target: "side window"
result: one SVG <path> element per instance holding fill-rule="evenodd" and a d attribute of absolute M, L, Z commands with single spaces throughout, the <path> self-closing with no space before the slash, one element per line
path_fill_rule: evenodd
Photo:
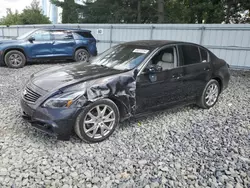
<path fill-rule="evenodd" d="M 94 38 L 92 34 L 89 32 L 78 32 L 76 33 L 85 38 Z"/>
<path fill-rule="evenodd" d="M 161 67 L 163 71 L 165 70 L 169 70 L 176 67 L 177 65 L 177 61 L 176 48 L 174 47 L 168 47 L 158 52 L 149 62 L 147 66 L 148 69 L 151 66 L 156 66 Z"/>
<path fill-rule="evenodd" d="M 209 60 L 208 52 L 204 49 L 202 48 L 200 48 L 201 58 L 202 62 L 208 62 Z"/>
<path fill-rule="evenodd" d="M 73 39 L 73 36 L 71 32 L 63 31 L 53 31 L 52 33 L 54 40 L 69 40 Z"/>
<path fill-rule="evenodd" d="M 50 32 L 48 31 L 39 30 L 35 32 L 32 34 L 32 37 L 36 38 L 35 39 L 35 41 L 46 41 L 51 40 Z"/>
<path fill-rule="evenodd" d="M 181 46 L 180 46 L 182 50 L 183 58 L 183 65 L 187 65 L 199 63 L 201 62 L 200 57 L 200 55 L 199 50 L 197 46 L 189 45 L 183 45 Z"/>

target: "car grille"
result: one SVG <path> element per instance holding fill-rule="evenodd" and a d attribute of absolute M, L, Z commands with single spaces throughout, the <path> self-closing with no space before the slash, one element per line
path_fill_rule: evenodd
<path fill-rule="evenodd" d="M 41 95 L 35 92 L 31 89 L 27 87 L 26 87 L 24 92 L 23 94 L 23 98 L 27 101 L 33 103 L 35 103 L 41 96 Z"/>

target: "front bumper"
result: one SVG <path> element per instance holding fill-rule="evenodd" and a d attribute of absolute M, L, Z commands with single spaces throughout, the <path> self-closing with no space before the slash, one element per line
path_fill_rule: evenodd
<path fill-rule="evenodd" d="M 69 140 L 72 133 L 75 122 L 75 118 L 77 114 L 77 109 L 75 108 L 61 109 L 51 109 L 40 107 L 35 108 L 35 106 L 26 102 L 24 99 L 21 99 L 21 107 L 23 111 L 23 118 L 29 122 L 31 123 L 32 127 L 33 127 L 38 130 L 46 133 L 51 135 L 55 135 L 56 136 L 58 140 Z"/>
<path fill-rule="evenodd" d="M 3 55 L 3 51 L 0 50 L 0 66 L 4 66 L 5 64 Z"/>

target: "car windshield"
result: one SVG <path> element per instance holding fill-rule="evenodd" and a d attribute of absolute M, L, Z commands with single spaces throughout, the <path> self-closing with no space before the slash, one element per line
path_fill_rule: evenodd
<path fill-rule="evenodd" d="M 26 38 L 30 35 L 35 31 L 37 30 L 33 30 L 31 31 L 19 36 L 20 37 L 15 38 L 18 40 L 22 40 Z"/>
<path fill-rule="evenodd" d="M 130 70 L 136 67 L 142 63 L 142 62 L 150 52 L 150 50 L 144 47 L 139 47 L 124 45 L 119 45 L 114 47 L 113 47 L 103 53 L 91 61 L 92 64 L 94 64 L 111 68 L 119 70 Z"/>

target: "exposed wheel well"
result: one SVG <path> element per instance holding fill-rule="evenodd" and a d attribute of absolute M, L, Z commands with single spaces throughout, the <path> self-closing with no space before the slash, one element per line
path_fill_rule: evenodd
<path fill-rule="evenodd" d="M 123 121 L 126 117 L 128 113 L 126 108 L 122 102 L 117 99 L 113 98 L 108 98 L 111 100 L 116 104 L 119 110 L 120 116 L 120 120 Z"/>
<path fill-rule="evenodd" d="M 212 78 L 215 80 L 219 83 L 220 88 L 220 92 L 221 92 L 223 88 L 223 84 L 221 79 L 218 77 Z"/>

